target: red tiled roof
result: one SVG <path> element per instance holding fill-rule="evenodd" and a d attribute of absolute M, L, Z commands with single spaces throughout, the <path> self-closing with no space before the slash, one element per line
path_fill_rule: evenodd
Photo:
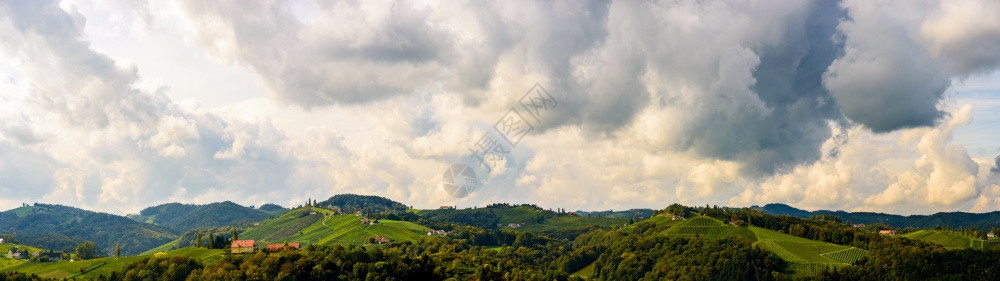
<path fill-rule="evenodd" d="M 270 244 L 266 246 L 269 251 L 278 251 L 284 248 L 285 244 Z M 300 247 L 300 243 L 295 242 L 297 243 L 288 243 L 288 247 L 294 248 L 295 249 L 299 249 Z"/>
<path fill-rule="evenodd" d="M 255 241 L 253 240 L 237 240 L 232 242 L 231 248 L 250 248 L 254 246 Z"/>

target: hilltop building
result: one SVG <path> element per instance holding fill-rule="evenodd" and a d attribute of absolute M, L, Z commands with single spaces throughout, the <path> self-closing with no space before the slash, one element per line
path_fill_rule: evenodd
<path fill-rule="evenodd" d="M 275 252 L 280 251 L 287 248 L 290 249 L 300 249 L 300 243 L 296 242 L 292 243 L 287 243 L 287 245 L 283 244 L 269 244 L 267 245 L 266 250 L 270 252 Z"/>
<path fill-rule="evenodd" d="M 244 253 L 255 253 L 257 250 L 254 240 L 234 240 L 231 245 L 231 254 Z"/>

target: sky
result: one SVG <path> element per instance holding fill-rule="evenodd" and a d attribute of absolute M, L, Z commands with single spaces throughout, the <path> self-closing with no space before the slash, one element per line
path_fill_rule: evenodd
<path fill-rule="evenodd" d="M 0 210 L 36 202 L 62 204 L 117 214 L 135 213 L 146 207 L 171 202 L 203 204 L 228 200 L 249 206 L 270 203 L 291 206 L 344 193 L 380 195 L 421 208 L 482 206 L 494 202 L 525 203 L 572 210 L 619 210 L 631 208 L 661 208 L 669 204 L 743 206 L 784 203 L 800 208 L 920 214 L 948 211 L 984 212 L 1000 210 L 1000 2 L 989 0 L 821 0 L 521 1 L 235 1 L 160 0 L 34 1 L 0 0 Z M 476 170 L 476 189 L 463 197 L 452 196 L 444 184 L 454 163 Z M 496 148 L 487 160 L 475 161 L 479 147 Z"/>

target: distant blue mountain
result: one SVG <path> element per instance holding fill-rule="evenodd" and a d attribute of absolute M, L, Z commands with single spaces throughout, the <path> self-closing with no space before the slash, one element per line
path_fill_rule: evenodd
<path fill-rule="evenodd" d="M 993 227 L 1000 227 L 1000 212 L 996 211 L 987 213 L 943 212 L 930 215 L 913 215 L 907 216 L 870 212 L 853 212 L 822 210 L 812 211 L 801 210 L 785 204 L 768 204 L 762 207 L 754 206 L 750 208 L 772 215 L 784 215 L 802 218 L 808 218 L 813 215 L 829 215 L 836 216 L 849 223 L 862 223 L 867 224 L 880 223 L 899 228 L 909 227 L 920 228 L 931 228 L 936 226 L 951 227 L 969 227 L 987 230 Z"/>

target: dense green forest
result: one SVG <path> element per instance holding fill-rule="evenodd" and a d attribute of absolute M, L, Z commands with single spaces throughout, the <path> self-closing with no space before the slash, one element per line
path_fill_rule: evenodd
<path fill-rule="evenodd" d="M 98 246 L 98 253 L 108 253 L 113 245 L 119 244 L 128 245 L 122 249 L 123 253 L 130 255 L 138 254 L 146 250 L 176 239 L 177 235 L 163 227 L 137 222 L 124 217 L 103 213 L 93 212 L 67 206 L 43 204 L 36 204 L 29 206 L 25 206 L 0 213 L 0 229 L 17 231 L 16 239 L 21 243 L 48 249 L 70 251 L 79 244 L 86 241 L 95 242 Z"/>
<path fill-rule="evenodd" d="M 183 233 L 196 228 L 247 225 L 268 218 L 274 214 L 264 211 L 242 206 L 229 201 L 201 205 L 173 203 L 164 204 L 144 209 L 137 215 L 132 215 L 128 217 L 141 222 L 145 222 L 167 227 L 177 233 Z M 268 207 L 271 211 L 284 209 L 275 205 Z"/>
<path fill-rule="evenodd" d="M 42 278 L 36 275 L 32 275 L 16 272 L 0 272 L 0 281 L 38 281 L 47 280 L 49 279 Z"/>
<path fill-rule="evenodd" d="M 384 197 L 376 196 L 348 194 L 339 194 L 316 204 L 318 206 L 338 209 L 343 212 L 350 213 L 361 211 L 367 213 L 404 212 L 409 208 L 405 205 Z"/>

